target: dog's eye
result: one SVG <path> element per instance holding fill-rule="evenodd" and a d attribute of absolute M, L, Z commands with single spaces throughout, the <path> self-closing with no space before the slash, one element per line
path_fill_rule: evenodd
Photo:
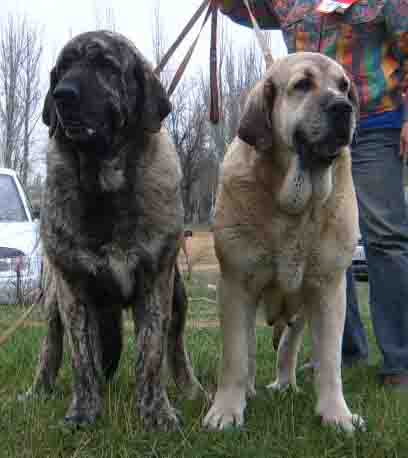
<path fill-rule="evenodd" d="M 64 73 L 72 67 L 76 61 L 80 58 L 79 54 L 72 50 L 73 51 L 65 52 L 64 55 L 60 59 L 57 64 L 57 70 L 59 74 L 63 74 Z"/>
<path fill-rule="evenodd" d="M 313 87 L 313 83 L 311 79 L 309 78 L 302 78 L 294 84 L 293 89 L 297 91 L 307 92 L 311 90 Z"/>
<path fill-rule="evenodd" d="M 349 84 L 347 80 L 344 78 L 342 78 L 339 83 L 338 86 L 338 87 L 340 91 L 345 93 L 348 92 L 349 88 Z"/>
<path fill-rule="evenodd" d="M 60 75 L 66 72 L 70 68 L 72 64 L 72 60 L 68 59 L 63 59 L 58 65 L 57 70 L 59 74 Z"/>

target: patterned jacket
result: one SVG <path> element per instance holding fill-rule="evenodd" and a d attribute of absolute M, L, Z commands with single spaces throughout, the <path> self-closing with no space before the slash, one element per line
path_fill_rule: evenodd
<path fill-rule="evenodd" d="M 408 0 L 359 0 L 343 14 L 335 13 L 325 15 L 315 11 L 320 0 L 264 0 L 255 2 L 255 13 L 263 28 L 281 29 L 289 52 L 302 51 L 316 51 L 321 52 L 335 59 L 342 64 L 357 86 L 360 98 L 361 110 L 361 117 L 399 110 L 403 104 L 403 93 L 408 87 Z M 245 25 L 250 25 L 246 10 L 241 1 L 226 0 L 221 2 L 221 10 L 235 21 Z M 408 96 L 405 100 L 404 120 L 408 120 Z"/>

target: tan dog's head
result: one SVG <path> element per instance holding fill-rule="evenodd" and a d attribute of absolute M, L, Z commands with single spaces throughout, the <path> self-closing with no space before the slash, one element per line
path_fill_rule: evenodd
<path fill-rule="evenodd" d="M 250 94 L 239 127 L 238 136 L 244 141 L 260 150 L 272 150 L 278 152 L 284 152 L 286 157 L 280 158 L 287 163 L 288 159 L 287 155 L 297 154 L 302 168 L 328 167 L 338 155 L 343 147 L 349 144 L 352 139 L 358 114 L 358 97 L 354 86 L 342 67 L 333 60 L 319 53 L 299 52 L 276 61 L 268 71 L 264 79 L 257 84 Z"/>

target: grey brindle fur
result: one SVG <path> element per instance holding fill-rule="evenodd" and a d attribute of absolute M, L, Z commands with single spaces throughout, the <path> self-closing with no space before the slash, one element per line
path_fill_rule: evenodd
<path fill-rule="evenodd" d="M 51 73 L 51 85 L 44 105 L 43 120 L 49 127 L 50 140 L 47 155 L 47 173 L 41 229 L 49 272 L 47 299 L 49 309 L 48 332 L 43 344 L 37 374 L 29 395 L 48 394 L 54 390 L 57 374 L 61 364 L 64 331 L 72 354 L 73 382 L 73 399 L 65 418 L 67 424 L 82 425 L 93 423 L 101 413 L 103 382 L 111 377 L 117 368 L 121 351 L 121 330 L 122 308 L 128 306 L 132 308 L 136 332 L 137 360 L 136 365 L 137 409 L 146 429 L 173 430 L 179 428 L 179 419 L 168 398 L 164 370 L 166 358 L 179 388 L 192 396 L 203 391 L 194 375 L 184 343 L 187 300 L 182 279 L 177 269 L 176 259 L 183 227 L 183 210 L 180 187 L 181 173 L 177 155 L 161 123 L 171 108 L 165 91 L 146 60 L 126 38 L 116 33 L 97 31 L 82 34 L 74 38 L 63 48 Z"/>

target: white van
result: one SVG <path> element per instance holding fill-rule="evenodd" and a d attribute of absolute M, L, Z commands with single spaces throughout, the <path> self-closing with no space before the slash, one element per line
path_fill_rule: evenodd
<path fill-rule="evenodd" d="M 22 185 L 15 171 L 10 169 L 0 168 L 0 306 L 4 304 L 29 303 L 40 286 L 42 264 L 41 245 L 39 233 L 39 212 L 35 215 Z"/>

